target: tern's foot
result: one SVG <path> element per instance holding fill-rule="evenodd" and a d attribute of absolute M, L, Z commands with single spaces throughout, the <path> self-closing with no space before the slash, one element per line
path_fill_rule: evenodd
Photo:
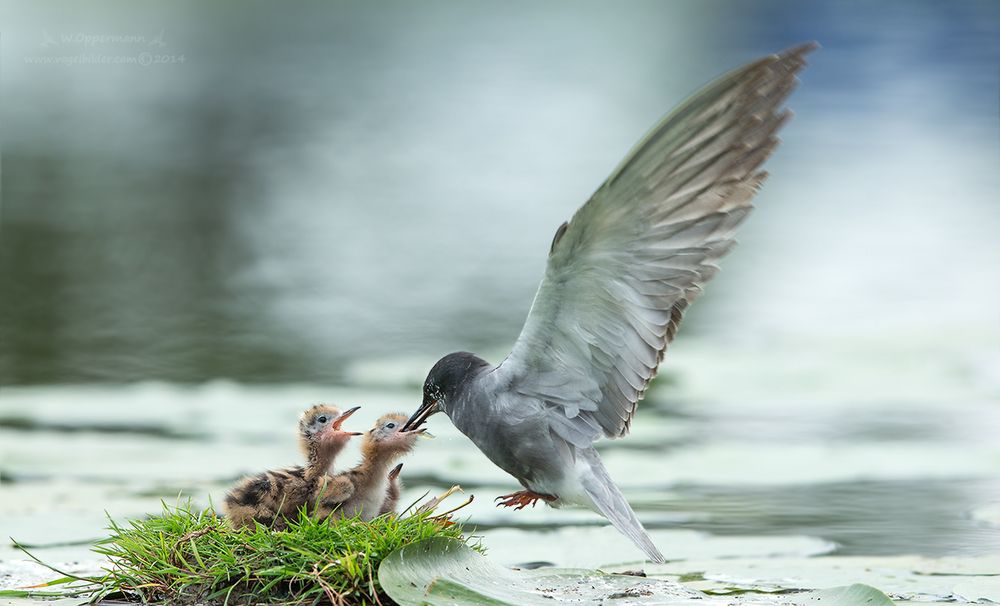
<path fill-rule="evenodd" d="M 523 509 L 529 505 L 534 506 L 539 499 L 549 502 L 555 501 L 557 497 L 553 495 L 540 494 L 529 491 L 520 491 L 510 494 L 497 497 L 494 501 L 499 501 L 497 507 L 514 507 L 516 511 Z"/>

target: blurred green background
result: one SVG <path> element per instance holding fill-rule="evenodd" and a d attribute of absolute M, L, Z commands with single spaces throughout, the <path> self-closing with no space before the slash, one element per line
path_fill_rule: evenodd
<path fill-rule="evenodd" d="M 793 3 L 643 2 L 623 6 L 519 3 L 503 7 L 474 2 L 306 5 L 293 12 L 262 4 L 156 5 L 5 3 L 3 17 L 3 150 L 0 335 L 0 383 L 14 384 L 159 380 L 197 382 L 222 377 L 251 382 L 340 381 L 351 361 L 410 353 L 437 355 L 458 349 L 503 351 L 516 337 L 538 281 L 551 235 L 657 118 L 711 77 L 756 57 L 813 38 L 822 44 L 790 105 L 798 115 L 769 169 L 774 175 L 742 237 L 743 246 L 685 324 L 684 333 L 759 340 L 821 332 L 871 334 L 872 330 L 931 333 L 946 342 L 998 326 L 998 123 L 997 119 L 998 5 L 994 2 Z M 39 64 L 64 57 L 143 57 L 184 61 L 145 65 Z M 136 37 L 140 42 L 76 41 L 103 36 Z"/>

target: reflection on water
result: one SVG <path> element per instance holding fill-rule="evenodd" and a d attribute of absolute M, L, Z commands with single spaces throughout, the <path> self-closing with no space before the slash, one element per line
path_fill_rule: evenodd
<path fill-rule="evenodd" d="M 717 534 L 802 535 L 835 542 L 842 553 L 988 553 L 997 551 L 996 531 L 968 514 L 998 499 L 999 458 L 990 438 L 1000 400 L 999 207 L 1000 121 L 997 116 L 1000 4 L 968 1 L 860 4 L 691 2 L 494 7 L 477 4 L 348 4 L 287 14 L 261 4 L 235 13 L 219 5 L 195 14 L 176 4 L 131 9 L 93 4 L 85 16 L 34 4 L 4 5 L 2 47 L 3 194 L 0 221 L 0 385 L 35 387 L 1 394 L 2 476 L 10 521 L 53 540 L 73 532 L 50 522 L 53 512 L 85 534 L 100 531 L 100 509 L 131 516 L 155 509 L 158 496 L 181 490 L 206 498 L 242 472 L 278 463 L 293 449 L 279 429 L 306 402 L 341 397 L 376 411 L 413 408 L 414 386 L 437 355 L 460 348 L 502 355 L 517 333 L 539 278 L 552 232 L 587 196 L 649 125 L 705 79 L 759 55 L 811 38 L 823 43 L 790 103 L 796 112 L 739 248 L 688 318 L 629 440 L 606 447 L 609 464 L 652 527 L 706 530 Z M 446 429 L 432 459 L 417 456 L 408 468 L 414 493 L 457 481 L 498 493 L 510 482 Z M 594 523 L 590 514 L 538 510 L 504 518 L 485 503 L 473 520 L 492 530 Z M 138 55 L 150 49 L 185 61 L 147 66 L 39 63 L 37 58 Z M 187 392 L 175 386 L 223 378 L 258 386 Z M 139 35 L 141 42 L 76 42 L 77 34 Z M 236 432 L 216 432 L 237 406 L 251 406 Z M 50 384 L 132 383 L 132 388 L 51 388 Z M 290 390 L 269 384 L 347 385 Z"/>

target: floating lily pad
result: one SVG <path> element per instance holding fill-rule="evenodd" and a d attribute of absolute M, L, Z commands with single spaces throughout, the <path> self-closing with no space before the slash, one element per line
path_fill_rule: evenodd
<path fill-rule="evenodd" d="M 702 598 L 701 594 L 674 583 L 663 580 L 570 569 L 514 570 L 501 566 L 457 541 L 434 538 L 403 547 L 385 559 L 379 569 L 379 581 L 384 591 L 399 604 L 455 605 L 493 605 L 550 606 L 554 603 L 578 603 L 617 598 L 630 598 L 624 604 L 696 604 Z"/>
<path fill-rule="evenodd" d="M 520 570 L 505 568 L 457 541 L 433 537 L 404 547 L 385 558 L 379 569 L 379 581 L 384 591 L 400 605 L 461 606 L 550 606 L 554 604 L 585 604 L 604 603 L 625 606 L 674 606 L 687 605 L 719 606 L 737 603 L 742 605 L 855 606 L 892 606 L 892 602 L 877 589 L 858 584 L 815 592 L 791 595 L 746 594 L 738 596 L 710 596 L 666 580 L 633 575 L 611 574 L 595 570 L 569 569 Z"/>
<path fill-rule="evenodd" d="M 805 606 L 894 606 L 893 602 L 882 592 L 870 586 L 858 583 L 849 586 L 837 587 L 803 594 L 800 598 L 794 601 Z"/>

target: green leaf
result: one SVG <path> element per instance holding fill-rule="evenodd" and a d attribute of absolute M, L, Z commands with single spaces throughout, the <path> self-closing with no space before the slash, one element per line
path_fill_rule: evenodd
<path fill-rule="evenodd" d="M 379 569 L 379 582 L 385 592 L 400 605 L 463 606 L 552 606 L 559 603 L 628 598 L 628 604 L 659 605 L 704 604 L 704 595 L 671 582 L 632 576 L 606 574 L 599 571 L 566 569 L 514 570 L 500 566 L 457 540 L 436 537 L 419 541 L 395 551 L 384 560 Z"/>
<path fill-rule="evenodd" d="M 601 603 L 649 606 L 789 606 L 893 606 L 893 602 L 883 593 L 870 586 L 858 584 L 803 593 L 774 595 L 750 592 L 740 595 L 710 596 L 661 579 L 609 574 L 592 570 L 563 569 L 515 570 L 498 565 L 459 541 L 447 538 L 430 538 L 405 546 L 389 555 L 379 567 L 379 581 L 384 591 L 401 606 L 553 606 L 559 604 Z"/>
<path fill-rule="evenodd" d="M 805 606 L 894 606 L 893 602 L 885 594 L 871 586 L 862 584 L 854 584 L 849 586 L 837 587 L 812 592 L 805 594 L 801 602 Z"/>

